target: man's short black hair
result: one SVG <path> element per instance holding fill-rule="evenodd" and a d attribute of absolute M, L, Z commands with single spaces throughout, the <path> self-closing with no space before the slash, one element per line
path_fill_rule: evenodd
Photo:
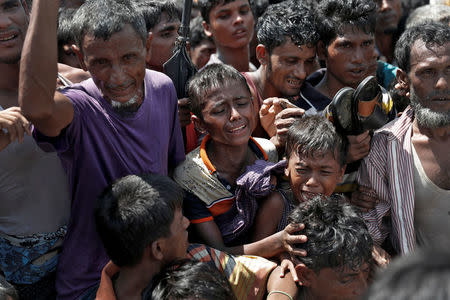
<path fill-rule="evenodd" d="M 330 152 L 336 160 L 341 166 L 345 165 L 346 152 L 342 137 L 337 133 L 335 128 L 329 120 L 320 115 L 314 115 L 310 116 L 304 116 L 291 125 L 288 131 L 286 141 L 286 156 L 288 160 L 294 151 L 299 155 L 305 155 L 309 157 L 313 157 L 316 155 L 323 155 Z"/>
<path fill-rule="evenodd" d="M 430 21 L 432 22 L 426 22 L 407 28 L 401 36 L 396 44 L 395 55 L 399 68 L 408 73 L 411 69 L 410 60 L 411 50 L 414 43 L 420 40 L 424 42 L 426 47 L 430 49 L 430 48 L 443 45 L 450 42 L 450 27 L 448 24 L 444 24 Z"/>
<path fill-rule="evenodd" d="M 190 39 L 190 43 L 191 49 L 194 49 L 200 45 L 205 40 L 213 42 L 213 38 L 206 36 L 204 29 L 202 25 L 203 20 L 201 16 L 197 16 L 190 21 L 190 33 L 189 31 Z"/>
<path fill-rule="evenodd" d="M 151 300 L 175 300 L 190 299 L 215 300 L 235 300 L 236 298 L 230 284 L 225 276 L 215 267 L 207 263 L 193 260 L 185 260 L 181 261 L 177 261 L 166 267 L 155 279 L 158 284 L 153 291 Z"/>
<path fill-rule="evenodd" d="M 369 35 L 373 35 L 375 31 L 376 17 L 376 3 L 372 0 L 322 0 L 318 7 L 318 11 L 317 13 L 319 17 L 318 27 L 320 35 L 320 40 L 327 46 L 337 37 L 343 35 L 350 25 L 355 30 L 360 30 Z"/>
<path fill-rule="evenodd" d="M 140 12 L 144 17 L 146 25 L 147 32 L 150 32 L 153 28 L 156 25 L 160 22 L 162 13 L 166 13 L 169 21 L 177 20 L 181 22 L 182 11 L 178 3 L 172 0 L 134 0 L 134 3 L 138 12 Z"/>
<path fill-rule="evenodd" d="M 198 0 L 197 2 L 200 9 L 201 15 L 205 22 L 209 24 L 210 22 L 209 15 L 212 9 L 218 5 L 222 5 L 230 3 L 235 1 L 237 0 Z M 253 0 L 248 0 L 248 2 L 252 10 L 253 15 L 255 15 L 253 11 L 254 5 Z"/>
<path fill-rule="evenodd" d="M 408 255 L 400 258 L 392 262 L 385 271 L 378 273 L 375 281 L 370 287 L 367 294 L 363 299 L 370 300 L 388 300 L 392 299 L 399 300 L 439 300 L 450 299 L 450 253 L 446 247 L 441 249 L 419 249 Z"/>
<path fill-rule="evenodd" d="M 359 270 L 363 264 L 371 262 L 373 242 L 364 221 L 354 207 L 346 202 L 343 196 L 333 195 L 329 197 L 323 196 L 317 196 L 311 200 L 299 204 L 294 210 L 289 217 L 289 223 L 296 224 L 304 223 L 305 227 L 300 233 L 305 235 L 309 238 L 306 243 L 302 244 L 307 253 L 306 257 L 297 256 L 296 259 L 303 263 L 310 269 L 317 273 L 322 269 L 327 268 L 349 268 L 352 270 Z"/>
<path fill-rule="evenodd" d="M 257 23 L 257 37 L 258 43 L 265 46 L 269 53 L 272 53 L 273 49 L 285 43 L 290 38 L 295 45 L 299 46 L 303 45 L 312 46 L 316 46 L 319 39 L 315 18 L 312 12 L 304 5 L 295 6 L 296 1 L 288 1 L 269 6 Z"/>
<path fill-rule="evenodd" d="M 98 199 L 95 209 L 95 219 L 98 233 L 109 257 L 118 267 L 136 265 L 142 257 L 143 252 L 146 247 L 157 239 L 170 236 L 170 226 L 173 221 L 175 210 L 182 208 L 183 195 L 182 191 L 175 182 L 168 177 L 156 174 L 147 174 L 142 176 L 128 175 L 118 180 L 106 188 Z"/>
<path fill-rule="evenodd" d="M 82 42 L 86 34 L 91 34 L 97 39 L 101 38 L 106 41 L 110 38 L 112 34 L 119 32 L 127 25 L 130 24 L 142 40 L 143 44 L 145 45 L 147 38 L 147 33 L 144 19 L 141 13 L 137 12 L 133 4 L 128 0 L 87 0 L 77 11 L 73 17 L 74 27 L 74 35 L 75 41 L 81 50 L 82 47 Z"/>
<path fill-rule="evenodd" d="M 208 65 L 192 77 L 188 86 L 188 92 L 190 103 L 192 113 L 202 120 L 203 118 L 202 111 L 206 103 L 205 99 L 211 91 L 223 88 L 227 84 L 231 82 L 237 82 L 246 88 L 251 97 L 251 93 L 246 80 L 243 75 L 231 66 L 223 64 L 212 64 Z"/>

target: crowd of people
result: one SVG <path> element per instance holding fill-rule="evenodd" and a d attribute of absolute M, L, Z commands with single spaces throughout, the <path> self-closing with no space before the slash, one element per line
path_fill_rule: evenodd
<path fill-rule="evenodd" d="M 448 299 L 450 295 L 450 30 L 450 6 L 418 1 L 394 0 L 193 0 L 190 17 L 179 0 L 0 0 L 0 299 L 112 300 L 117 299 L 281 299 Z M 165 63 L 184 45 L 197 72 L 185 82 L 187 97 L 179 95 Z M 190 20 L 188 44 L 182 43 L 183 19 Z"/>

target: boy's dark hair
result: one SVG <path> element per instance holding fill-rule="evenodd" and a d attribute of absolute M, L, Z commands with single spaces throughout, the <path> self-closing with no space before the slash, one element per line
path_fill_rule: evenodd
<path fill-rule="evenodd" d="M 202 110 L 205 106 L 206 102 L 205 98 L 210 94 L 212 90 L 216 90 L 233 81 L 242 84 L 242 86 L 246 88 L 251 98 L 251 93 L 246 80 L 243 75 L 231 66 L 223 64 L 212 64 L 205 67 L 191 78 L 188 87 L 188 93 L 190 101 L 191 110 L 194 115 L 203 120 Z"/>
<path fill-rule="evenodd" d="M 193 299 L 216 300 L 235 300 L 236 298 L 230 285 L 226 277 L 215 267 L 207 263 L 193 260 L 176 261 L 164 269 L 157 277 L 154 281 L 159 282 L 153 291 L 151 299 L 156 300 L 172 300 Z"/>
<path fill-rule="evenodd" d="M 352 30 L 362 30 L 365 34 L 373 35 L 375 31 L 376 17 L 376 2 L 372 0 L 324 0 L 319 4 L 317 13 L 319 17 L 318 23 L 318 28 L 320 36 L 320 40 L 327 46 L 337 37 L 343 35 L 347 29 L 348 25 L 355 28 Z"/>
<path fill-rule="evenodd" d="M 145 45 L 147 38 L 147 33 L 144 19 L 141 13 L 137 12 L 132 4 L 129 0 L 87 0 L 77 11 L 73 17 L 74 27 L 74 37 L 75 41 L 81 50 L 82 47 L 82 42 L 86 34 L 91 34 L 97 39 L 101 38 L 106 41 L 111 37 L 111 35 L 120 31 L 127 25 L 130 24 L 142 40 L 143 44 Z"/>
<path fill-rule="evenodd" d="M 144 248 L 159 238 L 170 236 L 170 229 L 174 216 L 175 210 L 182 208 L 183 195 L 182 191 L 175 182 L 168 177 L 156 174 L 147 174 L 142 176 L 132 175 L 125 176 L 106 188 L 98 199 L 94 211 L 97 230 L 108 255 L 113 262 L 120 267 L 136 265 L 142 257 Z"/>
<path fill-rule="evenodd" d="M 269 6 L 257 23 L 257 35 L 258 43 L 264 45 L 270 54 L 273 49 L 283 44 L 290 38 L 295 45 L 300 46 L 302 45 L 315 46 L 320 38 L 316 27 L 314 15 L 307 7 L 302 5 L 298 6 L 294 6 L 294 1 L 287 1 L 281 3 Z"/>
<path fill-rule="evenodd" d="M 213 42 L 213 38 L 206 36 L 204 29 L 202 25 L 203 20 L 201 16 L 198 16 L 196 17 L 190 21 L 190 33 L 189 31 L 190 39 L 190 43 L 191 49 L 194 49 L 200 45 L 202 41 L 208 40 L 209 41 Z"/>
<path fill-rule="evenodd" d="M 286 144 L 286 157 L 289 159 L 293 151 L 296 151 L 297 155 L 305 155 L 311 157 L 318 155 L 322 155 L 330 152 L 336 160 L 341 166 L 345 165 L 346 152 L 342 137 L 337 133 L 335 128 L 329 120 L 320 115 L 313 115 L 311 116 L 304 116 L 293 124 L 292 124 L 287 133 Z"/>
<path fill-rule="evenodd" d="M 18 300 L 19 298 L 18 294 L 16 290 L 13 285 L 6 281 L 6 279 L 1 276 L 0 277 L 0 300 L 6 300 L 10 299 L 14 300 Z"/>
<path fill-rule="evenodd" d="M 236 1 L 234 0 L 198 0 L 197 2 L 200 9 L 201 15 L 204 21 L 209 24 L 210 22 L 209 15 L 212 9 L 218 5 L 222 5 L 230 3 Z M 248 0 L 248 2 L 252 10 L 253 15 L 255 15 L 254 11 L 253 13 L 254 5 L 253 0 Z"/>
<path fill-rule="evenodd" d="M 181 20 L 182 11 L 178 3 L 172 0 L 133 0 L 137 11 L 143 15 L 145 20 L 147 32 L 150 32 L 152 28 L 160 22 L 162 13 L 166 13 L 168 17 L 169 21 L 176 20 Z"/>
<path fill-rule="evenodd" d="M 72 8 L 67 8 L 63 7 L 59 9 L 58 22 L 58 28 L 57 32 L 58 46 L 58 54 L 63 54 L 63 45 L 70 45 L 76 42 L 73 35 L 74 28 L 73 30 L 74 23 L 73 22 L 73 17 L 77 10 L 78 9 Z"/>
<path fill-rule="evenodd" d="M 297 256 L 296 259 L 303 263 L 310 269 L 317 273 L 322 269 L 327 268 L 343 268 L 347 267 L 353 270 L 357 270 L 365 263 L 371 262 L 373 242 L 364 221 L 354 207 L 346 202 L 343 196 L 333 195 L 329 197 L 321 196 L 317 196 L 311 200 L 299 204 L 294 210 L 289 217 L 289 223 L 298 224 L 303 223 L 306 228 L 299 233 L 306 235 L 309 239 L 302 246 L 306 251 L 308 255 L 304 257 Z"/>
<path fill-rule="evenodd" d="M 396 44 L 395 55 L 399 68 L 407 73 L 411 70 L 410 59 L 411 49 L 414 43 L 419 40 L 423 41 L 428 49 L 438 46 L 442 46 L 445 44 L 450 42 L 450 25 L 434 22 L 424 22 L 424 23 L 407 28 L 401 36 Z"/>
<path fill-rule="evenodd" d="M 379 273 L 375 281 L 370 287 L 367 294 L 363 299 L 370 300 L 387 300 L 391 299 L 400 300 L 439 300 L 450 299 L 450 253 L 446 247 L 439 249 L 422 249 L 416 250 L 416 252 L 400 258 L 391 263 L 385 271 Z"/>

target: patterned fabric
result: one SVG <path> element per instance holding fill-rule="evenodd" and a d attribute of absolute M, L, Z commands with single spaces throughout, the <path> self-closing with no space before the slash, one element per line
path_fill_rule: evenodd
<path fill-rule="evenodd" d="M 414 117 L 413 111 L 409 106 L 399 119 L 394 120 L 374 133 L 370 153 L 363 161 L 359 170 L 358 177 L 359 184 L 372 188 L 377 194 L 380 200 L 374 209 L 363 215 L 369 230 L 376 244 L 381 245 L 386 237 L 391 234 L 392 244 L 397 251 L 403 254 L 414 250 L 415 246 L 414 215 L 414 199 L 413 166 L 411 149 L 412 125 Z M 385 217 L 390 215 L 392 227 L 386 226 Z"/>
<path fill-rule="evenodd" d="M 49 253 L 56 243 L 65 236 L 67 228 L 64 226 L 54 233 L 38 234 L 28 237 L 16 237 L 0 235 L 0 269 L 4 274 L 7 281 L 16 284 L 32 284 L 39 281 L 50 273 L 55 271 L 58 258 L 57 252 Z M 48 253 L 48 257 L 42 257 Z"/>
<path fill-rule="evenodd" d="M 191 152 L 186 156 L 186 160 L 177 167 L 174 172 L 174 179 L 182 188 L 198 197 L 209 207 L 225 199 L 229 199 L 234 197 L 234 194 L 227 190 L 215 175 L 216 170 L 209 160 L 206 153 L 206 144 L 210 138 L 208 134 L 203 140 L 201 146 Z M 278 155 L 275 147 L 269 140 L 258 138 L 251 138 L 249 144 L 251 143 L 255 144 L 262 152 L 266 161 L 277 162 L 278 160 Z"/>
<path fill-rule="evenodd" d="M 188 257 L 211 264 L 220 270 L 227 277 L 238 300 L 256 300 L 263 299 L 266 289 L 266 283 L 269 275 L 273 269 L 277 266 L 275 263 L 263 258 L 254 256 L 239 256 L 235 257 L 229 254 L 207 246 L 198 244 L 191 244 L 188 249 Z"/>
<path fill-rule="evenodd" d="M 252 165 L 247 167 L 247 171 L 237 179 L 236 199 L 229 211 L 217 217 L 216 222 L 221 232 L 225 244 L 229 244 L 234 242 L 248 233 L 254 222 L 258 208 L 258 200 L 268 196 L 271 192 L 275 190 L 275 186 L 270 183 L 271 175 L 279 175 L 283 173 L 286 165 L 286 161 L 282 161 L 276 164 L 262 160 L 258 160 Z M 286 224 L 286 220 L 289 209 L 283 213 L 283 221 L 281 225 L 281 230 Z M 285 199 L 285 207 L 289 208 L 289 203 Z"/>

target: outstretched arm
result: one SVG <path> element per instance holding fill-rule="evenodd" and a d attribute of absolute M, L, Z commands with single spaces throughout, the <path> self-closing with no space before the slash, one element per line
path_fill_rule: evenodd
<path fill-rule="evenodd" d="M 60 0 L 34 0 L 30 22 L 23 48 L 20 67 L 19 100 L 22 112 L 35 126 L 39 131 L 48 136 L 58 136 L 61 130 L 71 123 L 74 111 L 71 101 L 63 95 L 55 91 L 56 87 L 57 69 L 57 17 Z"/>

